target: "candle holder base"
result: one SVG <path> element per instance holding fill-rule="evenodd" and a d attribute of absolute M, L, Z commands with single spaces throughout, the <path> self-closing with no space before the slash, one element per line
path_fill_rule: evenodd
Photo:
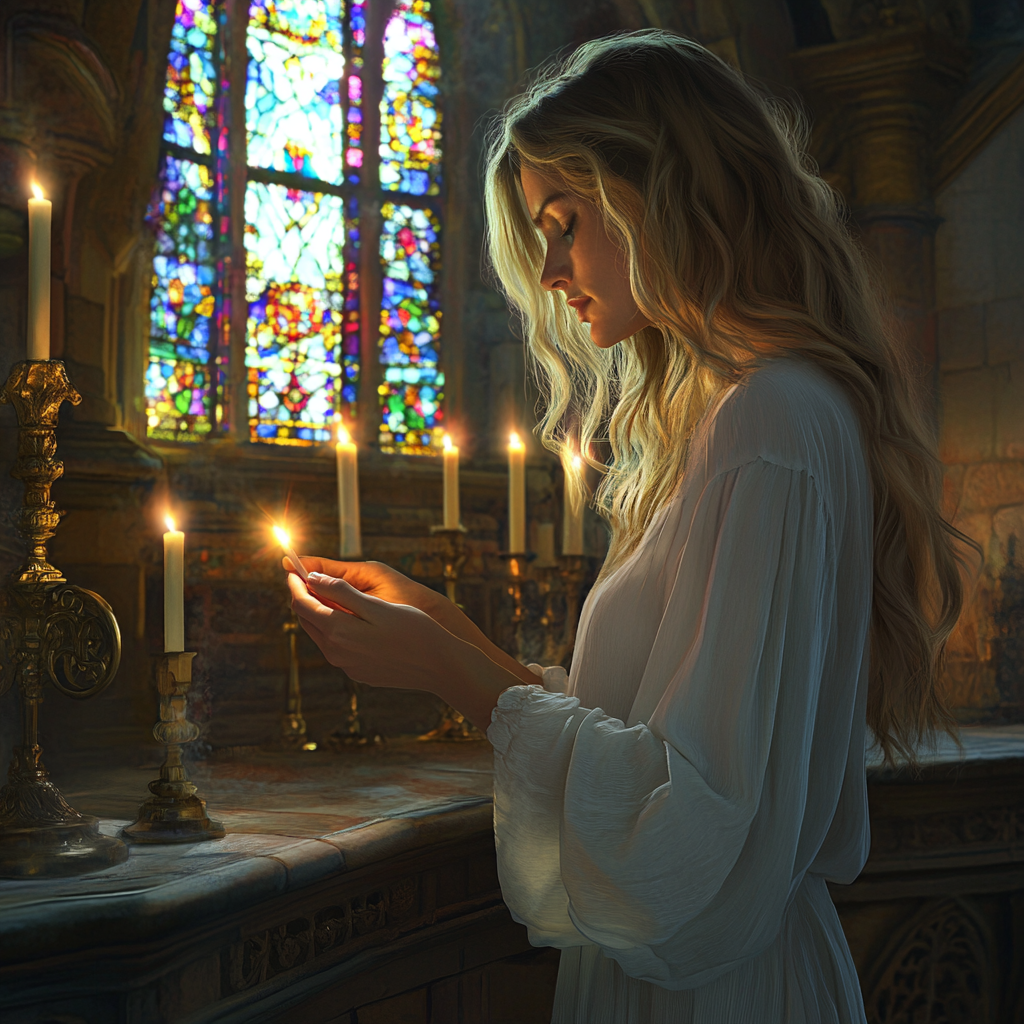
<path fill-rule="evenodd" d="M 40 759 L 41 747 L 32 748 L 16 747 L 8 783 L 0 791 L 0 877 L 13 878 L 56 877 L 77 875 L 104 869 L 124 862 L 128 854 L 126 845 L 116 838 L 99 833 L 99 820 L 95 817 L 81 814 L 70 807 L 52 782 Z"/>
<path fill-rule="evenodd" d="M 153 733 L 157 740 L 167 746 L 166 758 L 160 770 L 160 778 L 148 783 L 152 797 L 141 806 L 138 819 L 122 830 L 121 836 L 131 842 L 149 844 L 182 843 L 222 838 L 225 834 L 224 826 L 208 817 L 205 801 L 200 798 L 181 761 L 182 744 L 198 738 L 199 727 L 187 720 L 185 713 L 187 692 L 191 684 L 191 664 L 195 652 L 170 652 L 161 656 L 157 670 L 161 720 L 154 726 Z"/>
<path fill-rule="evenodd" d="M 386 739 L 378 733 L 365 731 L 360 716 L 358 684 L 353 681 L 349 701 L 349 708 L 344 729 L 337 729 L 328 736 L 326 742 L 328 746 L 336 750 L 353 747 L 382 746 L 386 745 Z"/>
<path fill-rule="evenodd" d="M 486 738 L 484 733 L 478 729 L 459 712 L 447 704 L 442 719 L 436 728 L 418 737 L 419 742 L 459 742 L 480 741 Z"/>

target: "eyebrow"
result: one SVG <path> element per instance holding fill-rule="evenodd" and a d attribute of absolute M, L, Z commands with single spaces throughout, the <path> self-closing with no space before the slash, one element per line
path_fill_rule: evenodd
<path fill-rule="evenodd" d="M 537 214 L 532 220 L 535 225 L 539 227 L 544 213 L 547 207 L 554 202 L 567 196 L 566 191 L 560 191 L 550 195 L 543 201 Z"/>

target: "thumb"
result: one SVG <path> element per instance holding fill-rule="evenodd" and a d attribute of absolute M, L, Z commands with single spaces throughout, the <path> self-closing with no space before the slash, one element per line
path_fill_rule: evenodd
<path fill-rule="evenodd" d="M 350 612 L 358 617 L 368 621 L 371 617 L 374 610 L 373 605 L 381 603 L 378 599 L 367 595 L 358 590 L 342 579 L 311 571 L 307 583 L 308 590 L 329 605 Z"/>

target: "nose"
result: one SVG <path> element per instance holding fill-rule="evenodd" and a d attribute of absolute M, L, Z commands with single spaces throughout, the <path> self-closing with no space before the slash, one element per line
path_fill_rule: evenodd
<path fill-rule="evenodd" d="M 542 287 L 549 290 L 560 290 L 567 291 L 572 280 L 572 266 L 568 247 L 558 241 L 548 241 L 547 246 L 544 265 L 542 269 L 541 280 Z"/>

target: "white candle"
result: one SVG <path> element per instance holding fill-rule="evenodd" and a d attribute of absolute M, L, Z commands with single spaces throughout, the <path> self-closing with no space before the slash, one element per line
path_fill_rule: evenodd
<path fill-rule="evenodd" d="M 524 554 L 526 550 L 525 538 L 526 518 L 525 487 L 525 448 L 517 433 L 513 432 L 510 436 L 508 449 L 509 471 L 509 546 L 508 550 L 510 554 Z"/>
<path fill-rule="evenodd" d="M 166 519 L 167 531 L 163 534 L 164 550 L 164 644 L 165 652 L 184 652 L 184 615 L 183 592 L 184 557 L 184 532 L 176 529 L 174 521 L 169 515 Z"/>
<path fill-rule="evenodd" d="M 563 497 L 563 530 L 562 555 L 582 556 L 584 552 L 584 503 L 581 499 L 575 506 L 572 499 L 573 488 L 569 484 L 572 475 L 578 480 L 582 474 L 582 461 L 580 455 L 574 455 L 565 475 L 565 483 Z"/>
<path fill-rule="evenodd" d="M 275 525 L 273 529 L 275 537 L 298 574 L 302 578 L 304 582 L 308 582 L 309 573 L 305 568 L 300 559 L 292 547 L 290 535 L 287 531 L 280 527 Z"/>
<path fill-rule="evenodd" d="M 536 548 L 536 555 L 535 566 L 539 568 L 549 568 L 556 565 L 554 535 L 555 530 L 554 523 L 548 522 L 537 523 Z"/>
<path fill-rule="evenodd" d="M 51 278 L 51 227 L 52 203 L 46 199 L 38 185 L 33 184 L 34 198 L 28 200 L 29 238 L 28 334 L 27 344 L 29 360 L 46 360 L 50 358 L 50 300 Z"/>
<path fill-rule="evenodd" d="M 345 426 L 339 425 L 336 450 L 339 521 L 339 554 L 342 559 L 362 556 L 358 480 L 358 457 L 357 448 Z"/>
<path fill-rule="evenodd" d="M 460 525 L 459 474 L 459 448 L 453 444 L 449 435 L 445 434 L 443 440 L 443 527 L 450 530 L 458 529 Z"/>

